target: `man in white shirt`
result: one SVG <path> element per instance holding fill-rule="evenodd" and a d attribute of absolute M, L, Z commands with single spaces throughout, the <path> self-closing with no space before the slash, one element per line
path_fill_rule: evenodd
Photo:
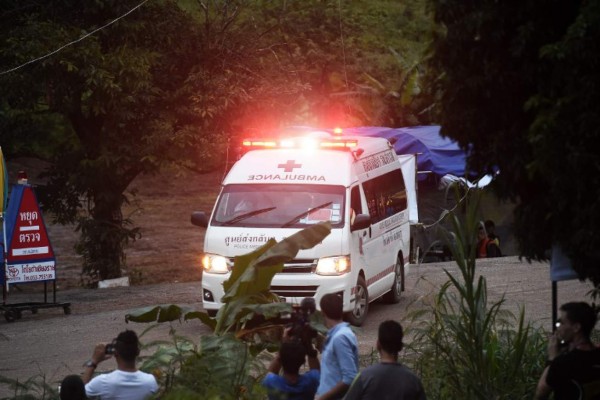
<path fill-rule="evenodd" d="M 151 374 L 145 373 L 136 369 L 136 359 L 140 352 L 138 336 L 134 331 L 126 330 L 118 335 L 111 344 L 97 344 L 95 348 L 91 359 L 84 364 L 85 370 L 82 378 L 85 384 L 86 395 L 91 398 L 98 398 L 102 400 L 142 400 L 146 399 L 159 390 L 155 377 Z M 103 361 L 114 357 L 117 363 L 117 369 L 107 374 L 100 374 L 92 379 L 93 374 L 98 364 Z"/>

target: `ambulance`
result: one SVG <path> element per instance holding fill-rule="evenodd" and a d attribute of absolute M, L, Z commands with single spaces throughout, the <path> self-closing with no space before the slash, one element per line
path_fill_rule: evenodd
<path fill-rule="evenodd" d="M 370 302 L 380 298 L 391 304 L 400 301 L 411 254 L 410 222 L 412 214 L 416 215 L 416 155 L 398 156 L 389 140 L 381 137 L 345 136 L 337 132 L 315 131 L 292 137 L 243 141 L 244 153 L 226 175 L 211 215 L 201 212 L 192 213 L 192 223 L 206 228 L 204 244 L 202 288 L 203 306 L 208 313 L 214 315 L 222 305 L 223 282 L 230 277 L 235 257 L 252 251 L 272 238 L 279 241 L 302 229 L 323 221 L 331 221 L 332 231 L 321 243 L 310 249 L 302 250 L 272 280 L 271 290 L 284 301 L 299 304 L 303 298 L 313 297 L 318 307 L 322 295 L 334 292 L 342 297 L 345 319 L 356 327 L 362 325 L 366 318 Z"/>

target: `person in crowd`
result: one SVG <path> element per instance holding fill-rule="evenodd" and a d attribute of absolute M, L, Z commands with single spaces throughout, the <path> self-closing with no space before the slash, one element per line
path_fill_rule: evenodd
<path fill-rule="evenodd" d="M 59 394 L 60 400 L 83 400 L 87 399 L 85 389 L 85 385 L 82 379 L 79 375 L 67 375 L 62 381 L 59 388 Z"/>
<path fill-rule="evenodd" d="M 496 227 L 494 221 L 490 219 L 489 219 L 484 222 L 484 225 L 488 238 L 494 242 L 496 246 L 500 249 L 500 239 L 498 235 L 496 233 Z"/>
<path fill-rule="evenodd" d="M 500 246 L 500 242 L 499 238 L 496 233 L 495 229 L 496 227 L 494 221 L 490 219 L 486 219 L 484 223 L 484 226 L 488 236 L 490 239 L 495 241 L 498 246 Z"/>
<path fill-rule="evenodd" d="M 124 330 L 109 345 L 101 343 L 95 346 L 91 359 L 84 364 L 83 382 L 85 383 L 85 389 L 87 397 L 96 397 L 102 400 L 120 399 L 118 400 L 141 400 L 146 399 L 159 390 L 155 377 L 151 374 L 139 371 L 136 366 L 136 359 L 140 352 L 140 346 L 137 334 L 130 330 Z M 112 372 L 98 375 L 92 378 L 93 374 L 99 363 L 114 357 L 118 368 Z"/>
<path fill-rule="evenodd" d="M 536 389 L 535 399 L 548 399 L 553 391 L 555 400 L 572 399 L 600 399 L 600 348 L 593 344 L 590 337 L 597 319 L 597 313 L 592 306 L 584 302 L 572 302 L 563 304 L 560 308 L 560 314 L 557 324 L 557 328 L 548 341 L 548 365 L 544 370 Z"/>
<path fill-rule="evenodd" d="M 358 341 L 349 324 L 343 321 L 343 300 L 338 294 L 326 294 L 321 298 L 320 305 L 326 327 L 329 328 L 322 352 L 321 363 L 321 376 L 316 398 L 320 400 L 339 399 L 343 397 L 358 372 Z"/>
<path fill-rule="evenodd" d="M 499 247 L 495 243 L 495 242 L 488 237 L 485 227 L 482 221 L 478 227 L 477 258 L 485 258 L 500 257 L 501 253 Z"/>
<path fill-rule="evenodd" d="M 317 356 L 317 352 L 312 346 L 307 349 L 305 344 L 301 343 L 297 338 L 289 337 L 290 328 L 284 331 L 283 341 L 277 355 L 269 365 L 267 376 L 262 380 L 262 385 L 267 388 L 269 400 L 313 400 L 320 380 L 320 364 Z M 305 364 L 307 358 L 309 370 L 302 374 L 299 373 L 301 366 Z M 283 375 L 279 374 L 283 368 Z"/>
<path fill-rule="evenodd" d="M 391 399 L 416 400 L 425 400 L 426 398 L 421 381 L 410 369 L 398 362 L 398 355 L 403 347 L 403 328 L 398 322 L 391 320 L 386 320 L 379 325 L 376 347 L 380 357 L 380 363 L 368 367 L 357 375 L 343 400 L 353 400 L 366 399 L 370 400 Z"/>

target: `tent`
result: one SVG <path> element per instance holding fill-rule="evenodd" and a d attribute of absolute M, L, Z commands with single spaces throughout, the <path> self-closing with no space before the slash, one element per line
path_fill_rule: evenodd
<path fill-rule="evenodd" d="M 396 139 L 394 147 L 397 154 L 417 154 L 417 167 L 420 172 L 429 171 L 439 178 L 448 174 L 460 177 L 465 176 L 466 160 L 466 152 L 459 147 L 458 143 L 450 139 L 440 136 L 440 126 L 433 125 L 429 126 L 421 126 L 397 128 L 377 127 L 367 127 L 345 128 L 343 133 L 364 136 L 384 137 L 388 139 Z"/>

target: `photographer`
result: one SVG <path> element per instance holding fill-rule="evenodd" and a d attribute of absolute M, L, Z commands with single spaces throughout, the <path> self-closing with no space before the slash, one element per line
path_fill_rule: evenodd
<path fill-rule="evenodd" d="M 548 365 L 545 369 L 538 383 L 536 392 L 535 399 L 547 399 L 553 391 L 555 399 L 595 399 L 600 398 L 600 349 L 592 343 L 590 336 L 597 319 L 596 312 L 593 307 L 584 302 L 572 302 L 564 304 L 560 307 L 560 317 L 557 323 L 557 328 L 548 343 Z"/>
<path fill-rule="evenodd" d="M 316 390 L 319 384 L 320 374 L 320 365 L 317 355 L 317 351 L 309 344 L 303 343 L 300 338 L 291 336 L 292 327 L 284 329 L 283 341 L 279 352 L 269 365 L 268 372 L 262 383 L 265 388 L 267 388 L 269 400 L 311 400 L 315 397 Z M 303 374 L 299 373 L 300 368 L 305 362 L 308 355 L 308 361 L 309 371 Z M 283 366 L 283 375 L 278 374 Z"/>
<path fill-rule="evenodd" d="M 85 369 L 82 378 L 85 384 L 85 389 L 88 397 L 97 397 L 102 400 L 118 399 L 137 400 L 144 400 L 158 391 L 158 385 L 153 375 L 139 371 L 136 367 L 136 359 L 140 352 L 139 341 L 135 331 L 125 330 L 118 335 L 111 344 L 97 344 L 95 348 L 91 359 L 84 364 Z M 98 375 L 92 379 L 92 375 L 100 362 L 112 358 L 113 354 L 117 364 L 117 369 L 112 372 Z"/>

